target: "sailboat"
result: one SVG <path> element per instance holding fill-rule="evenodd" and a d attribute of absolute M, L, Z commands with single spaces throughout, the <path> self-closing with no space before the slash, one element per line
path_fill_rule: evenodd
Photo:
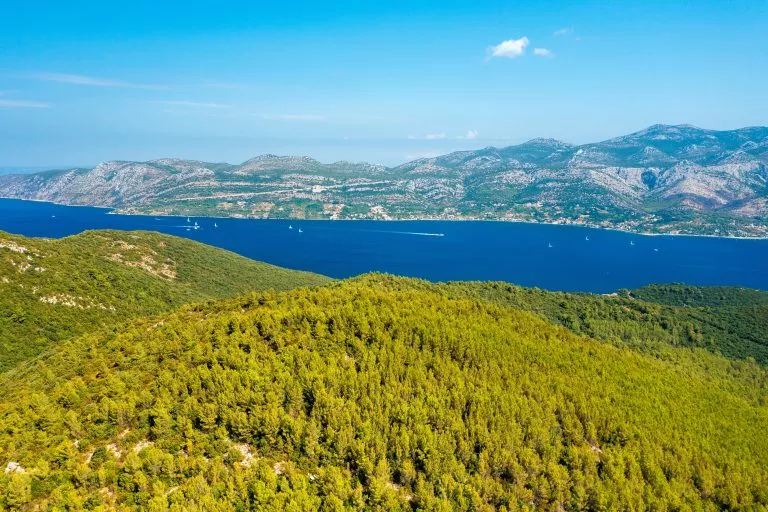
<path fill-rule="evenodd" d="M 589 241 L 589 237 L 587 235 L 585 238 L 585 241 Z"/>
<path fill-rule="evenodd" d="M 548 243 L 548 248 L 552 248 L 554 246 L 550 243 Z"/>
<path fill-rule="evenodd" d="M 634 241 L 631 240 L 630 243 L 631 246 L 634 246 L 635 245 Z"/>
<path fill-rule="evenodd" d="M 214 228 L 218 228 L 218 227 L 217 223 L 214 223 Z"/>
<path fill-rule="evenodd" d="M 298 230 L 298 233 L 303 233 L 302 229 L 300 227 Z"/>
<path fill-rule="evenodd" d="M 293 230 L 292 224 L 291 226 L 290 223 L 288 228 L 289 230 Z"/>
<path fill-rule="evenodd" d="M 191 218 L 187 217 L 187 223 L 190 223 L 190 219 Z"/>

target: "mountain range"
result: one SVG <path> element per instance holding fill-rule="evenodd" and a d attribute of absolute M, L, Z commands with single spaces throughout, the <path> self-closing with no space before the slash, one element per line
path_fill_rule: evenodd
<path fill-rule="evenodd" d="M 640 232 L 702 234 L 729 236 L 768 236 L 768 127 L 754 127 L 725 131 L 707 130 L 688 125 L 655 125 L 638 132 L 597 143 L 575 145 L 551 139 L 535 139 L 519 145 L 500 148 L 492 147 L 415 160 L 396 167 L 341 161 L 327 165 L 308 157 L 262 155 L 238 165 L 164 158 L 146 162 L 110 161 L 89 169 L 73 169 L 22 175 L 0 176 L 0 196 L 65 204 L 110 207 L 121 213 L 164 215 L 200 215 L 260 218 L 369 219 L 480 219 L 576 224 Z"/>

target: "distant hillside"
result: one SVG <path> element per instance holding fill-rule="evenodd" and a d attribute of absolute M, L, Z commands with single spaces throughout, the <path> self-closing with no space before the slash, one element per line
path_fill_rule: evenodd
<path fill-rule="evenodd" d="M 442 293 L 454 298 L 467 298 L 478 299 L 534 313 L 552 323 L 563 326 L 575 333 L 610 342 L 618 346 L 628 346 L 652 353 L 656 351 L 660 344 L 677 347 L 698 347 L 735 359 L 751 359 L 768 366 L 768 292 L 734 287 L 700 287 L 684 285 L 652 285 L 630 291 L 622 290 L 615 296 L 580 293 L 553 292 L 532 288 L 525 288 L 501 282 L 455 282 L 438 285 Z M 423 286 L 430 289 L 433 285 L 425 282 L 413 281 L 409 286 Z"/>
<path fill-rule="evenodd" d="M 289 270 L 253 261 L 230 252 L 181 238 L 147 232 L 92 231 L 59 240 L 29 238 L 0 232 L 0 372 L 22 360 L 38 354 L 54 343 L 102 326 L 113 326 L 130 318 L 166 312 L 186 303 L 230 296 L 243 292 L 273 288 L 280 290 L 329 282 L 327 278 L 314 274 Z"/>
<path fill-rule="evenodd" d="M 644 301 L 675 306 L 692 307 L 732 307 L 755 306 L 768 306 L 768 292 L 754 289 L 724 286 L 695 286 L 683 284 L 653 284 L 632 290 L 623 294 Z"/>
<path fill-rule="evenodd" d="M 524 311 L 472 298 L 450 298 L 445 288 L 411 280 L 373 274 L 313 289 L 261 293 L 182 309 L 158 319 L 136 321 L 117 332 L 101 332 L 59 344 L 45 357 L 0 376 L 0 496 L 0 507 L 30 509 L 229 510 L 760 510 L 768 506 L 768 372 L 753 363 L 735 361 L 694 349 L 659 346 L 655 355 L 575 335 Z"/>
<path fill-rule="evenodd" d="M 687 125 L 656 125 L 635 133 L 602 142 L 577 146 L 550 139 L 535 139 L 517 146 L 457 152 L 437 157 L 420 159 L 393 168 L 350 162 L 323 164 L 310 158 L 263 155 L 237 165 L 170 159 L 141 162 L 105 162 L 92 169 L 79 169 L 0 177 L 0 197 L 47 200 L 59 203 L 113 207 L 122 212 L 161 214 L 188 214 L 267 218 L 395 219 L 499 219 L 580 224 L 633 231 L 741 236 L 768 236 L 768 127 L 757 127 L 726 131 L 705 130 Z"/>

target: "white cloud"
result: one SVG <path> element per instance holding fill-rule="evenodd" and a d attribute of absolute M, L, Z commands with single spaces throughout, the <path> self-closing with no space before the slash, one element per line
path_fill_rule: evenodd
<path fill-rule="evenodd" d="M 524 36 L 518 39 L 512 39 L 503 41 L 497 45 L 489 48 L 488 51 L 489 57 L 494 57 L 515 58 L 523 55 L 529 43 L 529 39 Z"/>
<path fill-rule="evenodd" d="M 558 30 L 557 30 L 552 34 L 555 36 L 568 36 L 572 34 L 573 34 L 574 30 L 572 27 L 565 27 L 567 28 L 562 28 Z"/>
<path fill-rule="evenodd" d="M 533 53 L 537 56 L 549 58 L 554 58 L 554 54 L 551 50 L 544 48 L 534 48 Z"/>
<path fill-rule="evenodd" d="M 0 108 L 50 108 L 51 105 L 47 103 L 36 101 L 18 100 L 0 99 Z"/>
<path fill-rule="evenodd" d="M 456 139 L 461 140 L 471 140 L 475 139 L 479 136 L 479 132 L 475 130 L 468 130 L 466 134 L 457 136 Z"/>
<path fill-rule="evenodd" d="M 179 106 L 183 106 L 195 108 L 206 108 L 221 109 L 230 108 L 230 106 L 225 104 L 213 103 L 202 102 L 188 101 L 157 101 L 157 103 L 168 105 Z"/>
<path fill-rule="evenodd" d="M 479 134 L 479 132 L 475 130 L 468 130 L 465 135 L 449 136 L 445 133 L 441 132 L 437 133 L 429 133 L 422 136 L 409 135 L 406 137 L 410 140 L 428 140 L 432 141 L 449 139 L 462 140 L 467 139 L 471 140 L 477 138 Z"/>
<path fill-rule="evenodd" d="M 77 85 L 100 87 L 114 87 L 125 88 L 148 89 L 167 89 L 166 86 L 155 85 L 135 83 L 118 80 L 96 78 L 82 75 L 51 73 L 35 73 L 27 76 L 35 79 Z"/>

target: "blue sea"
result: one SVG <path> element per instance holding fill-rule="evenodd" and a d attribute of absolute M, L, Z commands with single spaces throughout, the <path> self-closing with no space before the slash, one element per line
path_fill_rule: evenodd
<path fill-rule="evenodd" d="M 650 283 L 680 282 L 703 285 L 733 285 L 768 289 L 768 240 L 750 240 L 680 236 L 646 236 L 590 228 L 503 222 L 397 221 L 303 221 L 224 219 L 138 216 L 110 214 L 108 209 L 60 206 L 48 203 L 0 199 L 0 230 L 30 236 L 59 238 L 91 229 L 151 230 L 184 237 L 226 249 L 254 259 L 293 269 L 307 270 L 339 278 L 377 271 L 438 281 L 461 280 L 497 280 L 553 290 L 607 293 Z M 190 228 L 197 221 L 199 229 Z"/>

